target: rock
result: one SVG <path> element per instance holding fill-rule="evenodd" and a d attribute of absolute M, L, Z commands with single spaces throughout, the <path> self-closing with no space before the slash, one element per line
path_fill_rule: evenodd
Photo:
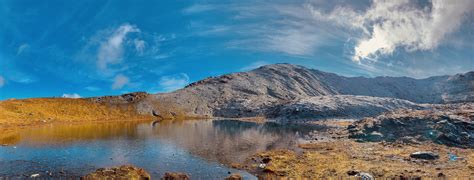
<path fill-rule="evenodd" d="M 355 176 L 360 177 L 361 180 L 374 180 L 374 177 L 368 173 L 362 172 L 359 173 Z"/>
<path fill-rule="evenodd" d="M 85 179 L 151 179 L 151 177 L 148 172 L 147 172 L 143 169 L 139 168 L 129 165 L 124 165 L 119 167 L 105 168 L 100 168 L 93 172 L 83 177 Z"/>
<path fill-rule="evenodd" d="M 166 172 L 164 176 L 160 179 L 165 180 L 189 180 L 190 178 L 187 174 L 176 172 Z"/>
<path fill-rule="evenodd" d="M 430 160 L 434 160 L 439 159 L 439 155 L 435 153 L 427 151 L 418 151 L 420 152 L 415 152 L 411 154 L 410 155 L 411 158 L 419 159 Z"/>
<path fill-rule="evenodd" d="M 354 176 L 358 174 L 359 172 L 358 171 L 350 170 L 348 172 L 347 170 L 347 175 L 352 176 Z"/>
<path fill-rule="evenodd" d="M 231 174 L 230 176 L 225 179 L 226 180 L 243 180 L 242 176 L 239 174 Z"/>

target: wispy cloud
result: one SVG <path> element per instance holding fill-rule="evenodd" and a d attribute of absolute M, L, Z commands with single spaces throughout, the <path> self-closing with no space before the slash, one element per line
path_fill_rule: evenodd
<path fill-rule="evenodd" d="M 187 85 L 188 85 L 190 80 L 188 75 L 184 73 L 174 74 L 176 75 L 165 76 L 161 77 L 159 83 L 160 88 L 165 92 L 168 92 L 176 90 L 182 88 Z"/>
<path fill-rule="evenodd" d="M 248 65 L 241 68 L 240 71 L 247 71 L 255 69 L 265 65 L 271 64 L 269 62 L 263 61 L 256 61 Z"/>
<path fill-rule="evenodd" d="M 198 13 L 211 10 L 215 9 L 215 6 L 207 4 L 195 4 L 193 5 L 188 7 L 182 10 L 184 11 L 181 11 L 185 14 L 191 14 Z"/>
<path fill-rule="evenodd" d="M 3 76 L 0 76 L 0 88 L 4 86 L 5 84 L 5 80 Z"/>
<path fill-rule="evenodd" d="M 101 88 L 93 86 L 88 86 L 83 89 L 85 89 L 89 91 L 97 91 L 101 90 Z"/>
<path fill-rule="evenodd" d="M 120 89 L 124 87 L 124 86 L 130 82 L 129 78 L 126 76 L 122 74 L 119 74 L 115 76 L 114 81 L 111 87 L 114 90 Z"/>
<path fill-rule="evenodd" d="M 226 15 L 232 21 L 238 23 L 228 24 L 219 24 L 191 23 L 191 27 L 196 30 L 195 34 L 202 36 L 220 36 L 235 37 L 229 39 L 226 44 L 226 47 L 230 48 L 269 52 L 276 52 L 286 54 L 292 56 L 307 56 L 314 55 L 322 45 L 330 45 L 334 38 L 340 38 L 333 34 L 341 33 L 338 31 L 327 30 L 326 25 L 320 25 L 316 23 L 309 10 L 304 7 L 304 4 L 294 3 L 233 3 L 219 6 L 214 10 Z"/>
<path fill-rule="evenodd" d="M 75 93 L 71 94 L 64 94 L 63 93 L 62 98 L 72 98 L 76 99 L 77 98 L 81 98 L 81 96 L 79 94 Z"/>
<path fill-rule="evenodd" d="M 146 43 L 144 40 L 136 39 L 134 39 L 134 43 L 135 49 L 139 55 L 143 55 L 144 51 L 145 51 Z"/>
<path fill-rule="evenodd" d="M 116 64 L 121 62 L 123 57 L 124 51 L 123 45 L 127 38 L 127 34 L 132 33 L 140 32 L 140 30 L 135 26 L 127 23 L 119 27 L 114 31 L 106 38 L 104 42 L 101 42 L 98 52 L 97 57 L 97 65 L 100 70 L 107 70 L 108 64 Z"/>
<path fill-rule="evenodd" d="M 20 45 L 17 50 L 17 55 L 20 55 L 27 50 L 29 50 L 27 49 L 31 46 L 30 45 L 26 43 L 21 45 Z"/>

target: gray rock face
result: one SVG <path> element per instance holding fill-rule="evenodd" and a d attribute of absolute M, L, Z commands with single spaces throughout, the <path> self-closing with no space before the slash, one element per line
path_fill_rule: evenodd
<path fill-rule="evenodd" d="M 418 142 L 429 141 L 450 146 L 454 146 L 466 148 L 474 148 L 474 103 L 466 103 L 464 104 L 458 104 L 436 105 L 427 110 L 403 110 L 388 112 L 374 118 L 366 118 L 360 121 L 356 121 L 352 125 L 348 127 L 349 137 L 365 141 L 385 141 L 392 142 L 396 141 L 411 142 Z"/>
<path fill-rule="evenodd" d="M 378 77 L 374 78 L 354 77 L 345 77 L 334 74 L 306 68 L 301 66 L 288 64 L 275 64 L 261 67 L 248 72 L 235 73 L 206 79 L 193 83 L 184 88 L 171 93 L 153 95 L 145 100 L 143 107 L 147 107 L 147 101 L 171 102 L 176 103 L 191 115 L 222 117 L 249 117 L 273 115 L 269 110 L 278 106 L 284 110 L 290 109 L 303 104 L 312 104 L 311 107 L 319 108 L 316 100 L 311 98 L 322 96 L 329 97 L 333 95 L 354 95 L 396 98 L 411 101 L 417 103 L 437 103 L 470 102 L 474 101 L 474 72 L 449 76 L 441 76 L 424 79 L 416 79 L 404 77 Z M 342 103 L 348 103 L 342 108 L 333 110 L 356 111 L 345 113 L 350 115 L 354 114 L 367 115 L 384 110 L 389 110 L 394 108 L 380 108 L 375 104 L 370 105 L 362 104 L 354 109 L 350 109 L 349 96 L 346 96 L 346 102 L 342 102 L 341 97 L 334 97 Z M 400 108 L 402 104 L 411 107 L 411 103 L 404 103 L 398 104 L 392 101 L 392 106 Z M 292 105 L 281 107 L 285 102 Z M 359 108 L 361 107 L 373 107 L 376 109 Z M 335 114 L 344 115 L 343 111 Z M 311 112 L 319 112 L 318 108 Z"/>
<path fill-rule="evenodd" d="M 419 109 L 424 108 L 410 101 L 391 98 L 385 98 L 365 96 L 337 95 L 331 96 L 319 96 L 306 98 L 278 105 L 269 109 L 266 116 L 270 118 L 291 119 L 291 120 L 298 119 L 316 119 L 339 118 L 359 118 L 378 115 L 383 112 L 402 108 Z"/>

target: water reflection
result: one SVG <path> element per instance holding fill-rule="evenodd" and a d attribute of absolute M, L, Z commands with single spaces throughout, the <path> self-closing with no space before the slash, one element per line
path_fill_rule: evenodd
<path fill-rule="evenodd" d="M 159 137 L 173 142 L 193 153 L 210 160 L 225 163 L 238 162 L 242 162 L 249 156 L 258 152 L 272 149 L 285 148 L 291 149 L 295 148 L 304 135 L 314 130 L 323 130 L 323 127 L 315 125 L 299 125 L 295 124 L 289 125 L 283 125 L 271 122 L 262 124 L 250 122 L 246 122 L 234 120 L 218 120 L 214 121 L 188 121 L 178 125 L 174 124 L 161 124 L 155 127 L 154 131 Z"/>
<path fill-rule="evenodd" d="M 196 177 L 209 178 L 224 177 L 228 171 L 236 171 L 227 168 L 218 163 L 241 162 L 254 153 L 265 150 L 281 148 L 295 148 L 304 135 L 314 130 L 324 131 L 324 127 L 313 125 L 283 125 L 275 123 L 266 123 L 262 124 L 232 120 L 194 120 L 190 121 L 164 121 L 152 126 L 152 122 L 87 123 L 76 125 L 57 124 L 30 129 L 11 131 L 0 136 L 1 144 L 15 144 L 11 146 L 0 147 L 0 175 L 16 175 L 32 171 L 32 163 L 38 169 L 63 169 L 80 174 L 88 173 L 96 168 L 130 163 L 150 171 L 155 177 L 160 176 L 166 171 L 180 171 L 187 172 Z"/>

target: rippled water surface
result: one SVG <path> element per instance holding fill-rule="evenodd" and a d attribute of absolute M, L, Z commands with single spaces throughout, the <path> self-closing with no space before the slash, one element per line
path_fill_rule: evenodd
<path fill-rule="evenodd" d="M 248 180 L 255 177 L 245 172 L 229 168 L 224 165 L 233 162 L 241 162 L 254 153 L 261 151 L 279 148 L 293 148 L 310 131 L 323 128 L 313 125 L 281 125 L 274 123 L 265 123 L 261 124 L 234 120 L 194 120 L 192 121 L 166 122 L 162 123 L 138 122 L 93 123 L 70 125 L 50 125 L 5 133 L 0 139 L 1 144 L 7 143 L 12 145 L 0 147 L 0 176 L 20 177 L 38 173 L 45 177 L 51 171 L 53 176 L 79 176 L 84 175 L 98 168 L 129 164 L 146 169 L 154 177 L 160 177 L 166 172 L 172 171 L 188 173 L 192 178 L 205 179 L 220 179 L 228 176 L 228 172 L 238 172 Z"/>

